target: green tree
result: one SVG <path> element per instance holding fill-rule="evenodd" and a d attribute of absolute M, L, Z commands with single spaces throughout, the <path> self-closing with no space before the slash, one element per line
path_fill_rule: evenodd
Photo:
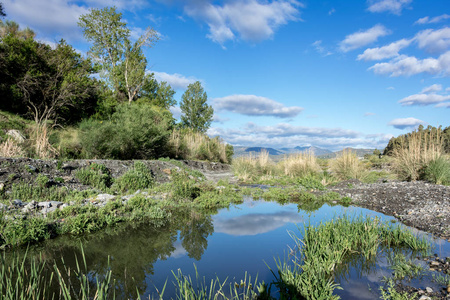
<path fill-rule="evenodd" d="M 150 79 L 146 71 L 147 61 L 143 53 L 142 49 L 145 45 L 151 47 L 158 39 L 158 35 L 156 31 L 150 28 L 134 43 L 130 39 L 130 30 L 126 27 L 126 23 L 122 21 L 122 13 L 117 13 L 115 7 L 109 8 L 108 7 L 101 9 L 91 9 L 90 13 L 80 17 L 78 24 L 83 30 L 84 35 L 87 40 L 93 43 L 89 53 L 93 60 L 97 62 L 100 70 L 100 74 L 105 80 L 114 92 L 118 102 L 128 101 L 130 103 L 138 97 L 140 91 Z"/>
<path fill-rule="evenodd" d="M 181 117 L 182 125 L 190 128 L 196 131 L 202 132 L 206 132 L 210 125 L 212 120 L 214 111 L 212 107 L 207 104 L 207 95 L 204 91 L 199 81 L 194 82 L 196 83 L 189 84 L 187 89 L 182 96 L 182 100 L 180 106 L 182 113 Z"/>
<path fill-rule="evenodd" d="M 6 15 L 6 13 L 4 11 L 3 5 L 4 4 L 0 3 L 0 17 L 5 17 Z"/>

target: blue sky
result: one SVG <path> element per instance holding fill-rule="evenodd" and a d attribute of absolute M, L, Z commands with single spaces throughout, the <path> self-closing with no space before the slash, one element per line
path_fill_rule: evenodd
<path fill-rule="evenodd" d="M 91 9 L 115 5 L 122 14 L 134 36 L 138 36 L 149 26 L 158 31 L 161 39 L 153 48 L 145 50 L 151 71 L 157 79 L 169 82 L 177 92 L 175 97 L 179 101 L 187 85 L 197 80 L 201 81 L 208 95 L 208 100 L 215 110 L 215 120 L 207 133 L 220 136 L 229 144 L 247 146 L 290 147 L 311 145 L 337 150 L 347 147 L 383 148 L 391 137 L 410 131 L 420 124 L 446 127 L 450 125 L 450 4 L 448 0 L 338 0 L 334 1 L 258 0 L 184 0 L 90 0 L 80 1 L 58 0 L 2 0 L 8 18 L 36 30 L 38 39 L 51 43 L 63 38 L 84 54 L 89 48 L 77 26 L 78 17 Z M 179 116 L 179 108 L 175 107 L 173 113 Z"/>

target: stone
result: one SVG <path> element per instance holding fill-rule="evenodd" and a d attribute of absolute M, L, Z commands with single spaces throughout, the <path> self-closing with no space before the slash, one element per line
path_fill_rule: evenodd
<path fill-rule="evenodd" d="M 12 202 L 13 205 L 17 207 L 21 207 L 25 205 L 24 204 L 22 201 L 18 199 L 14 199 Z"/>
<path fill-rule="evenodd" d="M 34 201 L 32 201 L 24 206 L 23 211 L 25 212 L 29 212 L 33 211 L 37 209 L 37 202 L 33 200 Z"/>
<path fill-rule="evenodd" d="M 0 203 L 0 211 L 5 210 L 9 209 L 8 208 L 8 206 L 4 204 Z"/>
<path fill-rule="evenodd" d="M 64 204 L 63 202 L 53 201 L 44 201 L 42 202 L 37 203 L 37 204 L 38 207 L 43 209 L 50 208 L 54 208 L 53 210 L 60 207 L 60 206 Z"/>
<path fill-rule="evenodd" d="M 427 294 L 428 293 L 430 294 L 433 293 L 433 289 L 429 287 L 426 287 Z"/>
<path fill-rule="evenodd" d="M 95 200 L 100 201 L 109 201 L 115 198 L 116 196 L 108 194 L 100 194 L 96 196 Z"/>
<path fill-rule="evenodd" d="M 4 191 L 3 190 L 5 186 L 5 185 L 2 181 L 0 184 L 0 191 Z"/>
<path fill-rule="evenodd" d="M 431 298 L 427 296 L 424 295 L 420 297 L 419 300 L 431 300 Z"/>
<path fill-rule="evenodd" d="M 9 130 L 5 133 L 8 135 L 12 137 L 16 142 L 21 143 L 25 141 L 26 139 L 24 135 L 18 130 L 16 130 L 12 129 L 14 130 Z"/>

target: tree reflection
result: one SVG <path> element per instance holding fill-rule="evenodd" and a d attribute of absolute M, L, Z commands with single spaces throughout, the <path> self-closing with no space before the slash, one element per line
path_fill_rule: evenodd
<path fill-rule="evenodd" d="M 200 215 L 197 217 L 192 219 L 181 228 L 180 237 L 182 241 L 182 246 L 187 252 L 189 257 L 200 260 L 202 256 L 208 245 L 208 241 L 207 240 L 208 236 L 214 232 L 214 228 L 211 216 Z"/>

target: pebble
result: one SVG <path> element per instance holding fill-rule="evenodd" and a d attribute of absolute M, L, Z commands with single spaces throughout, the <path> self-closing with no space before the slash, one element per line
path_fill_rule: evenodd
<path fill-rule="evenodd" d="M 433 293 L 433 289 L 429 287 L 426 287 L 427 294 L 428 293 L 430 294 Z"/>
<path fill-rule="evenodd" d="M 431 298 L 427 296 L 424 295 L 420 297 L 419 300 L 431 300 Z"/>

